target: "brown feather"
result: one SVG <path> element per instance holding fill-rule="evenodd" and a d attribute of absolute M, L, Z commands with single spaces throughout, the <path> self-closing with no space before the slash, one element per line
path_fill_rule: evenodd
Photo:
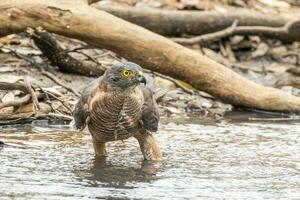
<path fill-rule="evenodd" d="M 129 88 L 123 91 L 117 90 L 113 90 L 111 91 L 102 84 L 100 84 L 95 90 L 90 97 L 88 103 L 88 108 L 90 115 L 90 121 L 88 125 L 89 130 L 93 136 L 96 140 L 105 142 L 110 141 L 127 139 L 128 138 L 135 135 L 138 131 L 140 127 L 139 122 L 144 101 L 143 94 L 139 87 L 134 88 Z"/>

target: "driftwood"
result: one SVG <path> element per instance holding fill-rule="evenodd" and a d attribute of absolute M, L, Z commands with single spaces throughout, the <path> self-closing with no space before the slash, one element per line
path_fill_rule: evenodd
<path fill-rule="evenodd" d="M 34 89 L 29 82 L 25 81 L 24 82 L 8 83 L 0 82 L 0 90 L 18 90 L 22 91 L 26 94 L 22 97 L 18 97 L 13 100 L 8 101 L 4 102 L 0 102 L 0 109 L 8 107 L 14 107 L 13 112 L 4 112 L 0 113 L 0 125 L 16 124 L 21 123 L 28 123 L 33 121 L 37 119 L 50 119 L 52 120 L 57 119 L 65 121 L 69 121 L 72 120 L 71 115 L 65 115 L 56 110 L 57 113 L 51 113 L 51 109 L 54 110 L 50 105 L 37 100 L 45 100 L 45 97 L 48 97 L 48 101 L 50 101 L 49 95 L 55 99 L 53 100 L 59 100 L 63 106 L 67 108 L 71 114 L 72 112 L 71 108 L 64 104 L 64 102 L 53 94 L 52 94 L 41 88 L 40 87 L 38 91 Z"/>
<path fill-rule="evenodd" d="M 35 111 L 40 109 L 39 105 L 38 98 L 41 98 L 42 95 L 39 93 L 35 93 L 31 85 L 28 81 L 24 81 L 24 83 L 22 82 L 10 83 L 4 82 L 0 82 L 0 90 L 19 90 L 24 92 L 27 93 L 26 95 L 17 99 L 11 101 L 5 102 L 0 102 L 0 109 L 7 107 L 15 107 L 24 105 L 28 103 L 32 100 L 34 107 L 34 109 Z"/>
<path fill-rule="evenodd" d="M 261 29 L 260 27 L 282 27 L 293 19 L 289 17 L 284 17 L 279 15 L 269 14 L 264 14 L 247 10 L 226 13 L 222 13 L 213 11 L 204 12 L 194 11 L 170 11 L 146 8 L 137 8 L 117 6 L 101 5 L 96 5 L 96 7 L 135 24 L 142 26 L 154 32 L 168 36 L 195 35 L 201 35 L 220 31 L 225 29 L 233 24 L 234 20 L 237 20 L 239 26 L 255 26 L 256 28 L 252 29 L 251 27 L 235 31 L 234 34 L 260 35 L 279 39 L 285 42 L 298 41 L 300 40 L 299 30 L 299 24 L 289 33 L 277 33 L 277 29 L 271 29 L 264 32 L 265 28 Z M 295 15 L 294 18 L 300 18 L 300 15 Z"/>
<path fill-rule="evenodd" d="M 0 90 L 19 90 L 27 93 L 28 91 L 28 90 L 25 84 L 20 82 L 12 83 L 4 82 L 0 82 Z"/>
<path fill-rule="evenodd" d="M 204 91 L 210 94 L 234 105 L 250 107 L 259 109 L 283 111 L 300 111 L 300 98 L 286 93 L 278 89 L 262 86 L 250 81 L 218 63 L 194 51 L 184 47 L 166 38 L 156 34 L 136 25 L 132 24 L 103 11 L 89 6 L 85 0 L 56 0 L 48 1 L 28 0 L 25 2 L 22 0 L 2 0 L 0 3 L 0 35 L 4 36 L 8 34 L 24 31 L 28 26 L 33 27 L 43 27 L 45 30 L 84 41 L 91 45 L 101 48 L 105 48 L 115 52 L 129 60 L 133 61 L 150 70 L 171 76 L 189 83 L 196 88 Z M 280 26 L 286 22 L 276 16 L 269 21 L 278 25 L 277 19 L 283 23 Z M 229 23 L 224 23 L 225 27 L 231 25 L 232 19 Z M 207 22 L 210 19 L 206 17 Z"/>
<path fill-rule="evenodd" d="M 219 40 L 226 37 L 233 35 L 258 35 L 281 39 L 281 40 L 286 41 L 295 41 L 290 39 L 290 35 L 294 40 L 296 38 L 293 36 L 297 36 L 300 34 L 298 34 L 300 30 L 300 20 L 298 19 L 297 19 L 287 22 L 284 26 L 280 27 L 255 26 L 237 26 L 237 21 L 233 21 L 235 22 L 229 27 L 223 30 L 214 33 L 210 33 L 190 38 L 172 38 L 172 40 L 180 44 L 186 45 L 201 44 L 199 45 L 207 44 L 218 41 Z M 296 40 L 300 40 L 300 37 Z"/>
<path fill-rule="evenodd" d="M 26 80 L 24 80 L 24 84 L 26 85 L 27 90 L 31 97 L 33 103 L 33 107 L 34 111 L 40 110 L 39 102 L 34 90 L 33 89 L 31 84 Z"/>
<path fill-rule="evenodd" d="M 76 59 L 69 55 L 68 51 L 64 50 L 56 40 L 52 37 L 50 33 L 37 29 L 35 30 L 30 30 L 29 32 L 31 37 L 35 43 L 38 48 L 42 51 L 44 55 L 46 55 L 53 65 L 58 66 L 61 71 L 66 72 L 73 73 L 90 76 L 98 76 L 103 74 L 105 70 L 106 69 L 100 66 L 95 63 L 91 62 L 80 61 Z M 58 81 L 53 80 L 56 82 Z"/>

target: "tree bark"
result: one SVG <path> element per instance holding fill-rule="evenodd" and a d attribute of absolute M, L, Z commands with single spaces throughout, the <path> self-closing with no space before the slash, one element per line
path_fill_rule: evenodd
<path fill-rule="evenodd" d="M 50 33 L 38 30 L 35 30 L 32 34 L 31 32 L 31 37 L 33 40 L 35 44 L 42 52 L 51 62 L 52 64 L 58 66 L 61 71 L 70 73 L 74 73 L 82 75 L 91 76 L 98 76 L 102 75 L 105 71 L 105 68 L 96 64 L 96 63 L 85 61 L 80 61 L 76 59 L 69 55 L 69 52 L 63 49 Z"/>
<path fill-rule="evenodd" d="M 138 25 L 139 25 L 159 34 L 169 36 L 180 36 L 184 34 L 191 35 L 201 35 L 220 31 L 232 25 L 236 19 L 238 22 L 238 26 L 248 26 L 281 27 L 294 18 L 300 17 L 299 15 L 291 17 L 284 17 L 279 15 L 269 14 L 263 14 L 258 12 L 246 10 L 227 13 L 222 13 L 214 11 L 207 11 L 203 12 L 199 11 L 170 11 L 146 8 L 137 8 L 117 6 L 101 5 L 95 5 L 95 7 L 110 13 L 116 16 Z M 300 40 L 299 29 L 288 34 L 280 34 L 258 31 L 257 33 L 250 28 L 249 30 L 243 30 L 235 32 L 235 34 L 251 34 L 249 35 L 257 34 L 263 36 L 279 39 L 286 42 Z"/>
<path fill-rule="evenodd" d="M 300 111 L 300 98 L 286 93 L 276 89 L 262 86 L 250 81 L 218 63 L 194 51 L 177 44 L 172 41 L 136 25 L 132 24 L 103 11 L 91 7 L 83 3 L 78 3 L 74 4 L 72 0 L 53 0 L 49 1 L 43 0 L 27 0 L 25 4 L 23 0 L 0 0 L 0 35 L 5 35 L 22 31 L 28 27 L 36 27 L 41 26 L 48 31 L 85 41 L 94 46 L 111 50 L 126 58 L 139 64 L 143 67 L 151 70 L 166 74 L 187 82 L 199 89 L 207 92 L 225 101 L 236 105 L 256 108 L 258 109 L 282 111 Z"/>
<path fill-rule="evenodd" d="M 300 34 L 299 36 L 300 26 L 300 19 L 295 19 L 286 23 L 284 26 L 280 27 L 257 26 L 236 26 L 236 20 L 233 25 L 223 30 L 216 32 L 193 37 L 189 38 L 181 38 L 183 37 L 175 38 L 170 38 L 174 41 L 180 44 L 185 45 L 189 45 L 198 44 L 203 45 L 218 41 L 223 38 L 233 35 L 258 35 L 273 38 L 279 39 L 285 42 L 292 42 L 296 40 L 300 40 Z"/>

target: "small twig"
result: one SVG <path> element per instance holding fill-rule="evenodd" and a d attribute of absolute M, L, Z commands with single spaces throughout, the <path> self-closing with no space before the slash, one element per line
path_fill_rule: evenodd
<path fill-rule="evenodd" d="M 17 51 L 10 48 L 2 46 L 1 45 L 1 49 L 5 49 L 9 51 L 9 53 L 13 54 L 14 56 L 20 59 L 23 59 L 27 61 L 29 60 L 27 57 L 16 52 Z"/>
<path fill-rule="evenodd" d="M 201 44 L 200 45 L 211 43 L 217 41 L 221 39 L 229 36 L 233 34 L 236 28 L 237 24 L 237 20 L 235 20 L 231 26 L 223 30 L 216 32 L 198 36 L 191 38 L 172 38 L 172 40 L 180 44 L 185 45 Z"/>
<path fill-rule="evenodd" d="M 75 48 L 70 50 L 68 49 L 64 50 L 64 52 L 78 52 L 80 50 L 92 49 L 96 48 L 88 45 L 85 46 L 83 46 Z"/>
<path fill-rule="evenodd" d="M 48 94 L 48 92 L 44 91 L 43 88 L 40 88 L 43 93 L 44 93 L 47 100 L 46 101 L 49 105 L 50 106 L 52 111 L 54 111 L 55 110 L 52 105 L 50 98 Z"/>
<path fill-rule="evenodd" d="M 82 48 L 80 47 L 78 48 L 76 48 L 70 51 L 67 52 L 74 52 L 79 53 L 83 55 L 88 58 L 88 60 L 92 61 L 93 62 L 102 67 L 105 67 L 101 70 L 105 71 L 109 68 L 112 64 L 111 62 L 105 61 L 100 61 L 84 52 L 78 50 L 88 49 L 83 47 Z M 116 60 L 120 61 L 120 59 L 115 56 L 111 55 L 111 52 L 107 52 L 102 54 L 98 56 L 97 57 L 97 58 L 102 57 L 109 55 L 116 59 Z"/>
<path fill-rule="evenodd" d="M 71 113 L 74 111 L 69 107 L 69 106 L 65 104 L 65 102 L 53 94 L 46 91 L 43 91 L 48 95 L 49 94 L 50 95 L 55 99 L 59 101 L 59 103 L 60 101 L 62 105 Z"/>
<path fill-rule="evenodd" d="M 299 117 L 290 117 L 288 118 L 249 118 L 250 121 L 288 121 L 295 120 L 299 120 Z"/>
<path fill-rule="evenodd" d="M 297 34 L 300 21 L 299 19 L 295 19 L 286 23 L 284 26 L 280 27 L 257 26 L 237 26 L 237 21 L 233 21 L 235 22 L 229 27 L 223 30 L 216 32 L 198 36 L 190 38 L 172 38 L 172 40 L 178 43 L 183 45 L 204 44 L 208 44 L 219 40 L 226 37 L 233 35 L 268 35 L 272 36 L 276 35 L 280 35 L 283 37 L 293 34 Z"/>
<path fill-rule="evenodd" d="M 46 76 L 59 85 L 65 88 L 69 91 L 76 95 L 78 98 L 80 95 L 80 94 L 72 88 L 66 85 L 59 80 L 51 73 L 46 71 L 42 68 L 39 69 L 41 69 L 41 73 Z"/>
<path fill-rule="evenodd" d="M 28 92 L 31 96 L 33 104 L 34 112 L 38 111 L 39 109 L 40 111 L 40 107 L 39 102 L 37 96 L 36 96 L 34 91 L 30 83 L 25 79 L 24 78 L 24 82 L 28 91 Z"/>
<path fill-rule="evenodd" d="M 16 82 L 16 83 L 0 82 L 0 90 L 18 90 L 22 91 L 26 93 L 28 92 L 27 88 L 25 84 Z"/>
<path fill-rule="evenodd" d="M 231 46 L 229 42 L 226 42 L 225 45 L 224 51 L 225 50 L 227 54 L 227 57 L 230 61 L 235 63 L 237 61 L 233 50 L 232 50 Z"/>
<path fill-rule="evenodd" d="M 39 68 L 42 74 L 46 76 L 56 83 L 67 89 L 69 91 L 73 93 L 77 96 L 80 96 L 80 94 L 71 88 L 67 86 L 57 79 L 54 75 L 49 72 L 45 71 L 43 68 L 38 65 L 33 61 L 25 56 L 19 54 L 15 51 L 11 49 L 4 47 L 7 49 L 12 53 L 19 58 L 23 59 L 30 63 L 34 65 L 34 66 Z M 26 85 L 18 84 L 20 85 L 16 84 L 15 85 L 14 87 L 25 92 L 29 91 L 28 90 Z M 9 85 L 8 84 L 8 87 L 6 83 L 4 83 L 0 82 L 0 91 L 2 88 L 8 88 L 13 86 Z M 4 90 L 6 89 L 2 89 Z"/>
<path fill-rule="evenodd" d="M 73 117 L 71 116 L 66 115 L 62 114 L 53 113 L 47 113 L 49 114 L 44 114 L 47 118 L 47 116 L 52 117 L 60 118 L 64 120 L 71 120 L 69 121 L 73 120 Z"/>
<path fill-rule="evenodd" d="M 108 65 L 111 63 L 106 63 L 102 61 L 103 62 L 100 62 L 87 54 L 83 52 L 76 52 L 79 53 L 87 57 L 88 59 L 89 60 L 93 62 L 102 67 L 105 67 L 101 70 L 105 71 L 108 67 L 104 65 Z"/>
<path fill-rule="evenodd" d="M 276 27 L 258 26 L 242 26 L 236 27 L 233 34 L 252 35 L 263 35 L 261 34 L 268 35 L 279 35 L 288 36 L 288 35 L 293 33 L 294 32 L 298 33 L 298 28 L 300 21 L 300 19 L 293 19 L 286 23 L 284 26 L 280 27 Z"/>
<path fill-rule="evenodd" d="M 57 109 L 56 111 L 55 109 L 55 114 L 61 115 L 65 115 Z"/>
<path fill-rule="evenodd" d="M 35 94 L 35 93 L 31 85 L 28 81 L 24 80 L 24 83 L 22 82 L 9 83 L 5 82 L 0 82 L 0 90 L 19 90 L 29 94 L 16 100 L 5 102 L 0 103 L 0 109 L 5 107 L 16 106 L 20 106 L 26 104 L 30 102 L 30 99 L 32 99 L 34 106 L 34 111 L 39 110 L 40 110 L 40 108 L 37 95 L 40 96 L 42 95 L 39 93 Z"/>
<path fill-rule="evenodd" d="M 166 79 L 172 82 L 178 87 L 179 87 L 184 91 L 189 94 L 194 94 L 194 91 L 193 90 L 188 88 L 184 85 L 181 83 L 180 82 L 180 81 L 171 77 L 161 74 L 157 72 L 152 71 L 145 69 L 144 70 L 145 72 L 150 73 L 151 73 L 164 79 Z"/>

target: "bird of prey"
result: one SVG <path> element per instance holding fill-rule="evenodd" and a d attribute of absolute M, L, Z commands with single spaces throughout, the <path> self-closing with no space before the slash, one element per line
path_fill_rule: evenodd
<path fill-rule="evenodd" d="M 138 141 L 145 160 L 157 160 L 161 159 L 161 155 L 159 147 L 151 132 L 156 132 L 158 128 L 159 116 L 157 105 L 151 89 L 146 84 L 146 80 L 143 74 L 142 69 L 139 65 L 131 62 L 121 62 L 114 64 L 111 68 L 107 69 L 104 75 L 93 81 L 85 87 L 80 98 L 75 106 L 74 115 L 75 124 L 76 128 L 82 130 L 87 126 L 90 133 L 91 133 L 96 157 L 100 157 L 107 156 L 107 152 L 105 148 L 105 143 L 107 142 L 126 139 L 130 137 L 135 137 Z"/>

